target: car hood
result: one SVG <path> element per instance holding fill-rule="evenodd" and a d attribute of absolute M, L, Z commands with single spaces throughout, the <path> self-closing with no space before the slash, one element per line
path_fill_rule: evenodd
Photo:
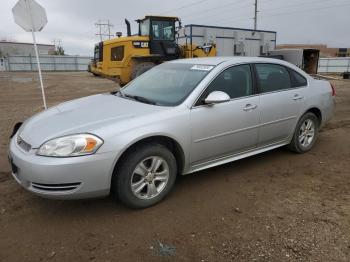
<path fill-rule="evenodd" d="M 109 94 L 101 94 L 82 98 L 63 103 L 42 112 L 28 119 L 19 130 L 20 137 L 34 148 L 38 148 L 42 143 L 50 139 L 61 136 L 85 132 L 93 133 L 94 130 L 111 123 L 115 124 L 117 122 L 158 112 L 166 109 L 166 107 L 155 106 L 139 102 Z"/>

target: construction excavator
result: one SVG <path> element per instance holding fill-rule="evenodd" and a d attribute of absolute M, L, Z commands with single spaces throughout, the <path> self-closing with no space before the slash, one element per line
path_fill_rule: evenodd
<path fill-rule="evenodd" d="M 156 65 L 166 61 L 182 58 L 205 57 L 216 56 L 216 48 L 215 44 L 205 44 L 203 47 L 195 44 L 178 44 L 178 31 L 181 27 L 181 20 L 177 17 L 153 16 L 149 15 L 142 19 L 135 20 L 138 24 L 138 34 L 132 36 L 131 31 L 130 23 L 126 18 L 125 21 L 127 28 L 127 36 L 122 36 L 122 33 L 117 32 L 116 37 L 112 39 L 100 42 L 94 46 L 94 57 L 89 65 L 88 71 L 97 76 L 101 76 L 113 79 L 123 86 L 132 80 Z"/>

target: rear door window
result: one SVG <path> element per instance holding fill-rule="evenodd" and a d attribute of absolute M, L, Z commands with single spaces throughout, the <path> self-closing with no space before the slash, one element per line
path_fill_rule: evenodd
<path fill-rule="evenodd" d="M 290 89 L 292 86 L 290 75 L 288 71 L 284 66 L 275 64 L 271 64 L 265 63 L 267 64 L 255 64 L 256 71 L 259 84 L 260 93 L 263 93 L 279 91 L 287 89 Z"/>

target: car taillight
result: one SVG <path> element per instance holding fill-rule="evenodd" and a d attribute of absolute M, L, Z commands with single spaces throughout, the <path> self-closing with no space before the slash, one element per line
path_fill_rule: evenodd
<path fill-rule="evenodd" d="M 332 90 L 332 96 L 336 96 L 336 92 L 335 87 L 332 83 L 330 83 Z"/>

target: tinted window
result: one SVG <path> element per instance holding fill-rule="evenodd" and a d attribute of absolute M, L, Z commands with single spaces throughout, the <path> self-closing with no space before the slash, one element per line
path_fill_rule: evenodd
<path fill-rule="evenodd" d="M 252 95 L 253 91 L 253 87 L 252 82 L 250 66 L 248 65 L 241 65 L 239 66 L 235 66 L 225 70 L 218 76 L 213 80 L 201 97 L 201 101 L 207 97 L 211 92 L 216 91 L 221 91 L 227 93 L 231 99 Z"/>
<path fill-rule="evenodd" d="M 292 85 L 293 87 L 297 87 L 306 86 L 307 85 L 307 81 L 305 77 L 295 71 L 291 69 L 290 68 L 290 72 L 292 81 Z"/>
<path fill-rule="evenodd" d="M 278 65 L 274 64 L 256 64 L 255 67 L 256 67 L 257 75 L 259 81 L 259 85 L 260 91 L 261 93 L 277 91 L 291 88 L 291 82 L 289 73 L 285 67 L 283 66 Z"/>
<path fill-rule="evenodd" d="M 111 48 L 111 61 L 122 61 L 124 57 L 124 46 L 121 46 L 117 47 Z"/>

